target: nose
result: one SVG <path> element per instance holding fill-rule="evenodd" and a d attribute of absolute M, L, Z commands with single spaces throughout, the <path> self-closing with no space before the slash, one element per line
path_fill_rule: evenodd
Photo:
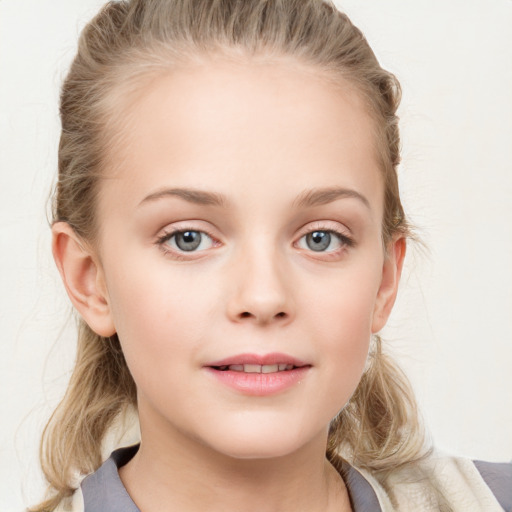
<path fill-rule="evenodd" d="M 286 270 L 286 262 L 281 259 L 274 248 L 241 255 L 228 273 L 232 282 L 231 291 L 227 306 L 227 314 L 232 321 L 239 322 L 250 322 L 260 325 L 275 323 L 284 324 L 289 322 L 294 316 L 294 311 L 289 274 Z"/>

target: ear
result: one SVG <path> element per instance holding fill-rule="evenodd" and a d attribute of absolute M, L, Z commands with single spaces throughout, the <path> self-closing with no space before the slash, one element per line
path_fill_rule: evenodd
<path fill-rule="evenodd" d="M 373 315 L 372 330 L 372 334 L 379 332 L 385 325 L 388 319 L 396 299 L 400 279 L 406 250 L 406 241 L 404 237 L 400 237 L 391 241 L 388 245 L 383 265 L 381 282 L 377 296 Z"/>
<path fill-rule="evenodd" d="M 116 331 L 112 317 L 103 273 L 93 250 L 79 237 L 67 222 L 56 222 L 52 227 L 52 246 L 53 256 L 67 292 L 73 304 L 90 328 L 99 335 L 105 337 L 112 336 Z"/>

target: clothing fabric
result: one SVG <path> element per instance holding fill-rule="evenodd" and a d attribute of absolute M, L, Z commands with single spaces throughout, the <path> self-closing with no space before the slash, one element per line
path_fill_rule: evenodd
<path fill-rule="evenodd" d="M 432 483 L 446 499 L 453 512 L 512 512 L 512 463 L 491 463 L 460 458 L 432 456 L 426 462 L 429 475 L 434 475 Z M 425 482 L 410 479 L 405 472 L 398 471 L 389 478 L 387 486 L 393 488 L 393 500 L 371 473 L 354 467 L 344 461 L 339 471 L 346 485 L 354 512 L 439 512 L 439 505 L 433 504 L 425 491 L 426 487 Z M 139 445 L 116 450 L 97 471 L 86 477 L 69 502 L 61 504 L 57 512 L 140 512 L 125 488 L 119 476 L 118 469 L 128 462 L 137 452 Z"/>

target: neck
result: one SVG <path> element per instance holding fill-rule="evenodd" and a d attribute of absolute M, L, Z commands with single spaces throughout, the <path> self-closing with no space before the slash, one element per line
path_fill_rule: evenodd
<path fill-rule="evenodd" d="M 294 453 L 282 457 L 259 459 L 238 459 L 221 454 L 176 432 L 162 435 L 154 431 L 148 431 L 141 422 L 142 441 L 139 451 L 129 463 L 120 469 L 120 476 L 130 495 L 140 509 L 146 512 L 168 512 L 172 511 L 195 512 L 206 510 L 213 512 L 272 512 L 292 510 L 296 512 L 335 511 L 351 511 L 348 495 L 343 481 L 338 473 L 325 458 L 326 435 L 322 434 Z"/>

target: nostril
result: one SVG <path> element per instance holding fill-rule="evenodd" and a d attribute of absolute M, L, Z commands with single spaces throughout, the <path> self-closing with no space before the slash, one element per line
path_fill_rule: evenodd
<path fill-rule="evenodd" d="M 251 313 L 247 312 L 242 312 L 240 316 L 243 318 L 246 318 L 251 316 Z"/>
<path fill-rule="evenodd" d="M 281 318 L 286 316 L 286 313 L 282 312 L 279 313 L 275 316 Z"/>

